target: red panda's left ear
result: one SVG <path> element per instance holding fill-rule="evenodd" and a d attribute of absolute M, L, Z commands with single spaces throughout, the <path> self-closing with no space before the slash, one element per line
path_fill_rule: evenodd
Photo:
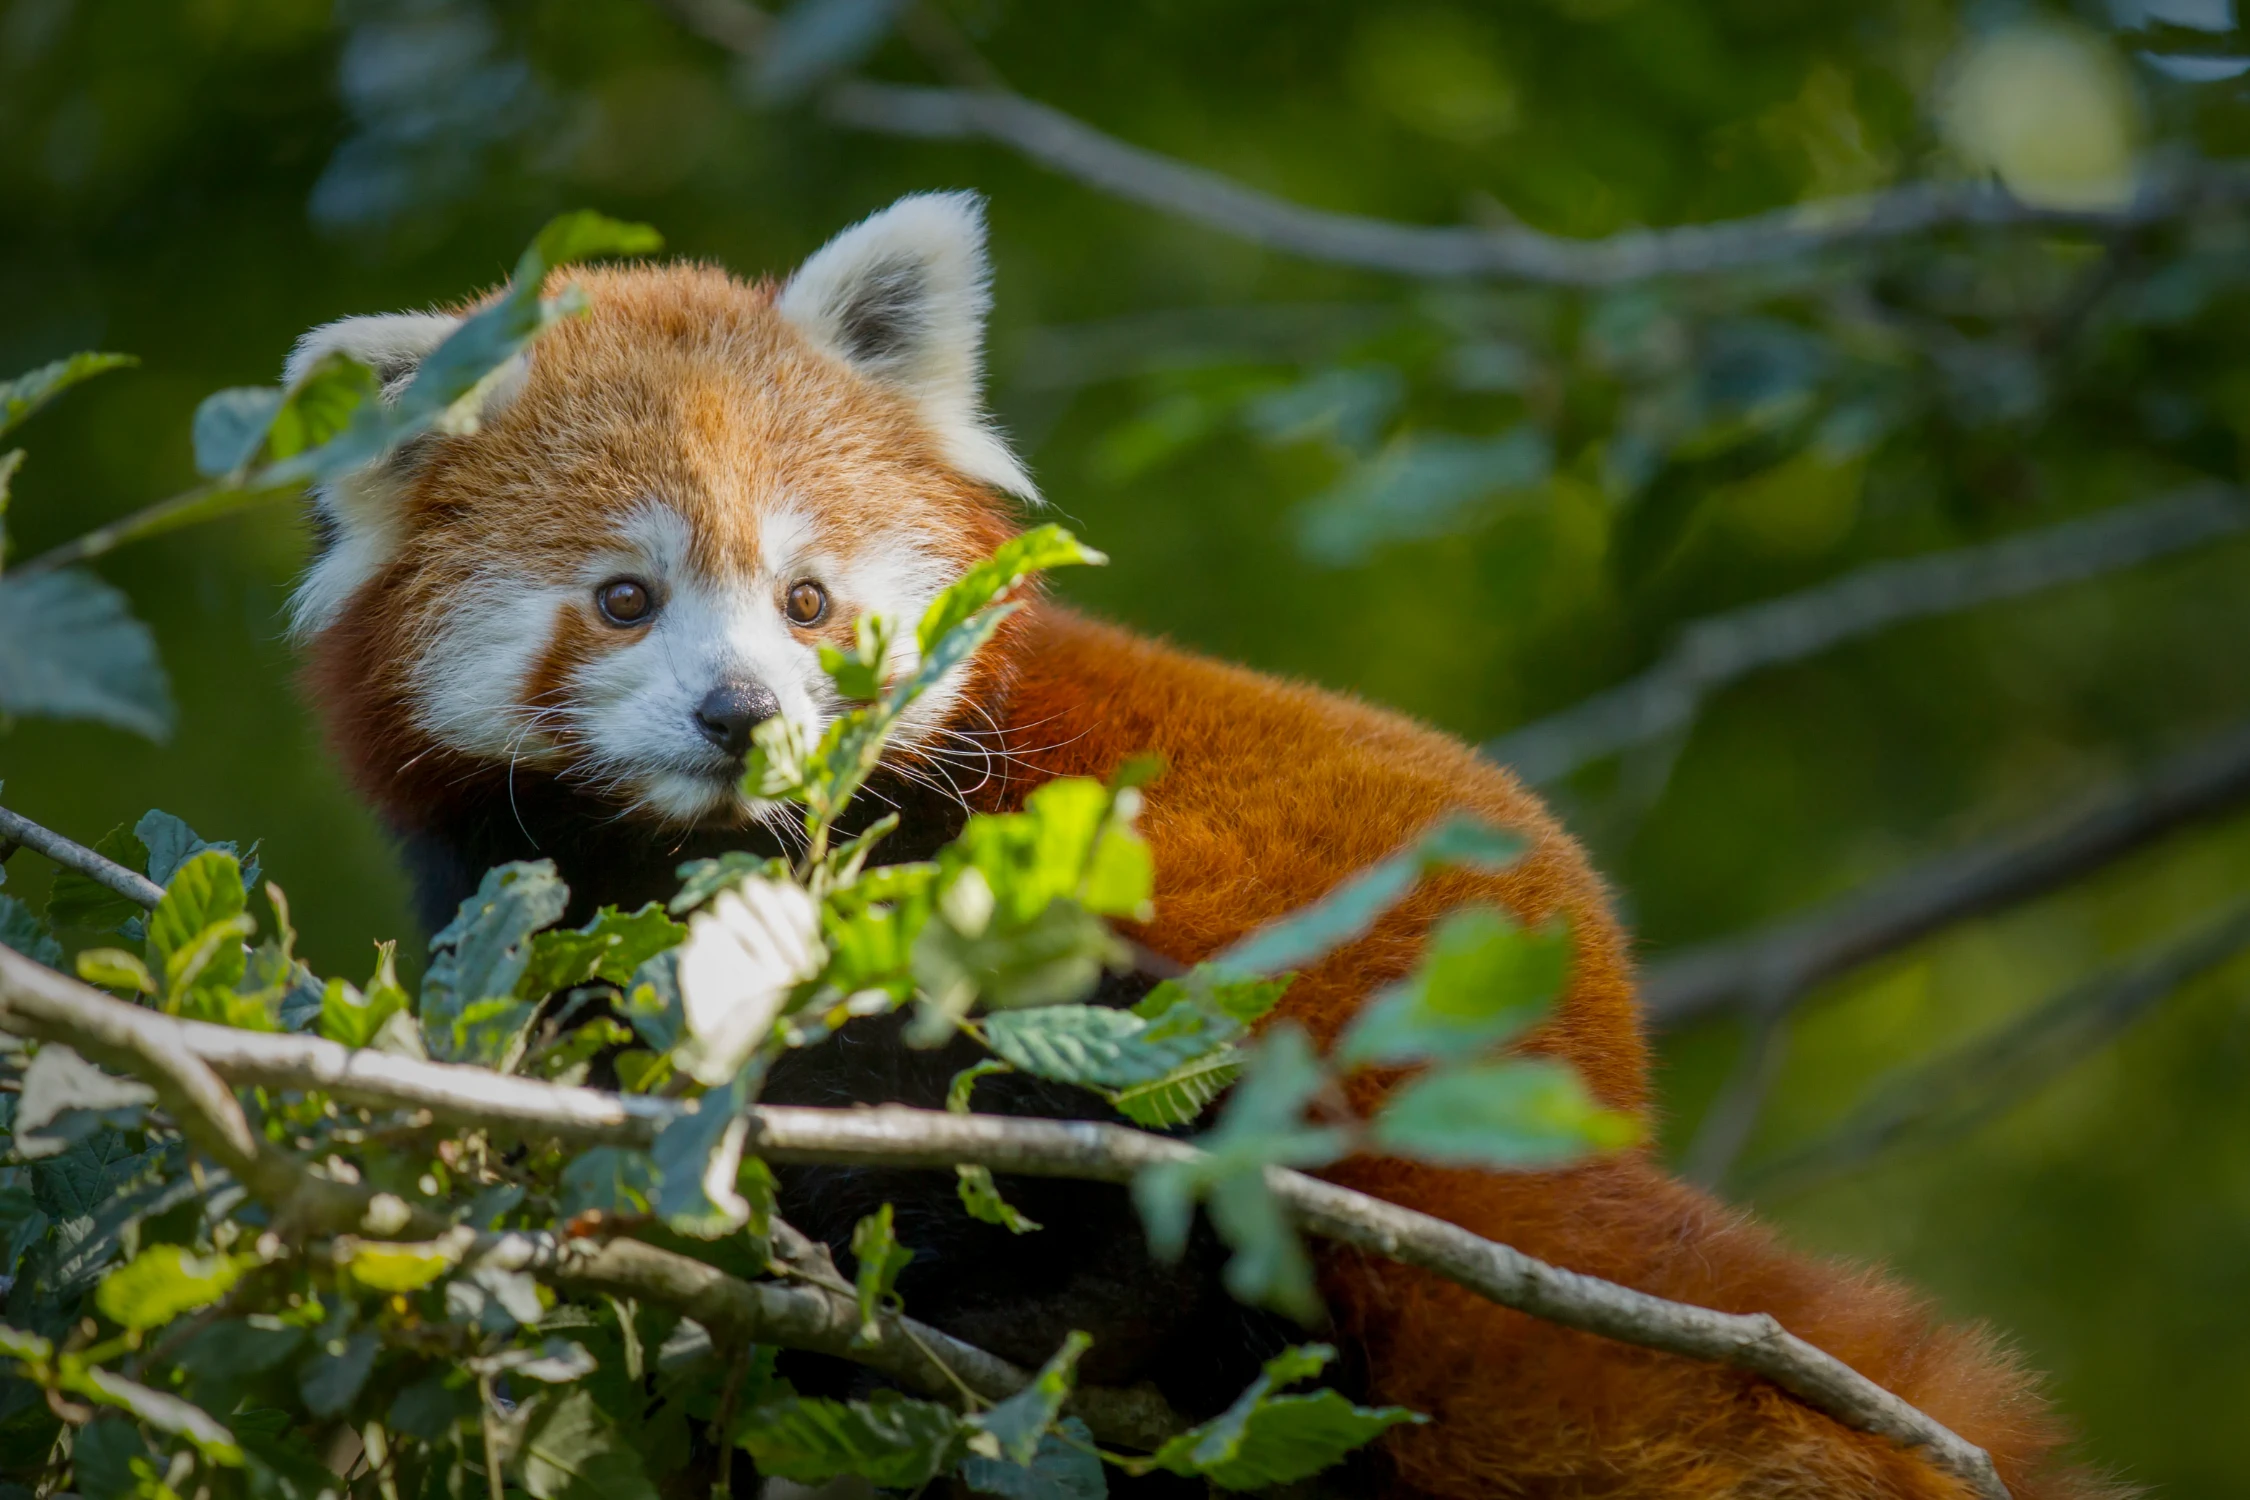
<path fill-rule="evenodd" d="M 838 235 L 805 262 L 782 289 L 775 304 L 779 313 L 816 345 L 912 400 L 937 437 L 949 463 L 964 476 L 1037 503 L 1037 488 L 984 411 L 981 388 L 984 323 L 990 300 L 982 199 L 970 192 L 910 195 Z"/>

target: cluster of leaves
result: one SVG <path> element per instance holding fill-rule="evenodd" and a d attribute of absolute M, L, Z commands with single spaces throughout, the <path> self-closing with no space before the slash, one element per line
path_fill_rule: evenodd
<path fill-rule="evenodd" d="M 975 1491 L 1019 1498 L 1100 1495 L 1107 1465 L 1252 1490 L 1301 1480 L 1415 1414 L 1356 1406 L 1332 1390 L 1290 1394 L 1330 1358 L 1318 1345 L 1287 1351 L 1226 1411 L 1144 1455 L 1105 1453 L 1066 1408 L 1086 1339 L 1075 1334 L 1018 1395 L 959 1407 L 890 1393 L 850 1402 L 800 1397 L 766 1349 L 726 1349 L 675 1307 L 557 1292 L 470 1252 L 482 1233 L 637 1234 L 738 1276 L 819 1280 L 854 1297 L 865 1336 L 902 1308 L 895 1282 L 912 1255 L 887 1206 L 857 1228 L 852 1279 L 777 1251 L 774 1177 L 745 1150 L 748 1106 L 776 1060 L 858 1019 L 908 1008 L 910 1045 L 973 1039 L 989 1055 L 954 1079 L 951 1107 L 970 1110 L 978 1080 L 1012 1071 L 1093 1091 L 1139 1125 L 1186 1131 L 1225 1095 L 1196 1164 L 1150 1172 L 1134 1188 L 1155 1247 L 1176 1256 L 1200 1205 L 1235 1249 L 1227 1281 L 1239 1297 L 1315 1318 L 1310 1262 L 1265 1182 L 1267 1166 L 1319 1166 L 1361 1146 L 1447 1164 L 1547 1165 L 1623 1140 L 1631 1126 L 1596 1106 L 1566 1069 L 1504 1050 L 1541 1017 L 1564 980 L 1565 935 L 1475 910 L 1448 919 L 1422 969 L 1378 999 L 1326 1059 L 1286 1020 L 1252 1031 L 1284 995 L 1291 974 L 1359 936 L 1433 868 L 1504 866 L 1519 844 L 1472 825 L 1443 825 L 1310 907 L 1261 929 L 1125 1010 L 1085 1003 L 1098 979 L 1132 961 L 1110 922 L 1150 916 L 1153 867 L 1133 822 L 1154 760 L 1038 787 L 1017 812 L 977 815 L 931 860 L 884 862 L 893 815 L 846 837 L 841 819 L 920 699 L 989 640 L 1029 575 L 1101 557 L 1052 525 L 1020 535 L 938 597 L 912 631 L 872 618 L 823 663 L 851 708 L 814 743 L 785 718 L 762 725 L 743 776 L 744 795 L 792 809 L 807 837 L 795 858 L 732 854 L 683 866 L 675 899 L 560 926 L 570 893 L 547 862 L 497 867 L 438 935 L 416 993 L 403 986 L 386 944 L 365 984 L 315 976 L 296 956 L 287 902 L 250 849 L 208 841 L 160 811 L 99 841 L 97 853 L 162 890 L 149 908 L 77 871 L 59 876 L 43 913 L 0 895 L 0 943 L 60 967 L 124 999 L 191 1020 L 575 1084 L 598 1063 L 663 1119 L 648 1150 L 495 1136 L 308 1091 L 248 1090 L 255 1128 L 322 1174 L 392 1196 L 451 1226 L 436 1238 L 300 1241 L 249 1188 L 197 1159 L 145 1084 L 104 1072 L 62 1045 L 11 1043 L 0 1059 L 0 1275 L 8 1279 L 0 1341 L 0 1485 L 102 1500 L 367 1495 L 612 1500 L 682 1483 L 699 1433 L 773 1476 L 914 1488 L 950 1472 Z M 232 509 L 254 495 L 347 472 L 420 431 L 468 422 L 475 392 L 571 301 L 538 295 L 549 268 L 580 253 L 646 247 L 641 233 L 580 215 L 551 226 L 518 267 L 517 280 L 389 397 L 352 361 L 324 359 L 284 390 L 221 393 L 197 416 L 197 450 L 213 484 L 66 550 L 72 557 Z M 0 698 L 21 712 L 85 712 L 36 694 L 79 646 L 38 632 L 6 637 Z M 1363 1067 L 1422 1069 L 1366 1120 L 1344 1105 L 1343 1074 Z M 983 1167 L 960 1167 L 965 1211 L 1035 1236 Z M 99 360 L 19 382 L 0 417 L 9 421 Z M 88 574 L 27 574 L 91 590 Z"/>

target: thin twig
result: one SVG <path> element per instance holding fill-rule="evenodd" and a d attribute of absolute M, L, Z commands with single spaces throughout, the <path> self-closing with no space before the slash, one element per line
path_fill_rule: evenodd
<path fill-rule="evenodd" d="M 2250 801 L 2250 727 L 2243 727 L 2183 752 L 2077 808 L 1997 839 L 1918 863 L 1879 884 L 1754 934 L 1688 951 L 1653 965 L 1643 981 L 1645 1014 L 1658 1027 L 1677 1026 L 1762 993 L 1805 994 L 1823 981 L 1902 948 L 1948 926 L 2042 895 L 2143 848 L 2180 827 L 2222 815 Z"/>
<path fill-rule="evenodd" d="M 1900 1147 L 1953 1139 L 2009 1111 L 2111 1040 L 2165 999 L 2250 949 L 2250 906 L 2241 906 L 2189 934 L 2146 948 L 2126 962 L 2068 989 L 1986 1034 L 1879 1087 L 1830 1132 L 1743 1172 L 1746 1189 L 1759 1194 L 1796 1192 L 1853 1171 Z"/>
<path fill-rule="evenodd" d="M 1789 1333 L 1770 1315 L 1737 1315 L 1681 1304 L 1547 1264 L 1439 1219 L 1277 1167 L 1266 1174 L 1273 1192 L 1306 1231 L 1443 1275 L 1495 1302 L 1582 1331 L 1759 1374 L 1837 1421 L 1908 1445 L 1993 1500 L 2007 1495 L 1984 1452 L 1847 1366 Z M 748 1150 L 775 1162 L 868 1164 L 945 1169 L 967 1162 L 1009 1172 L 1123 1182 L 1152 1165 L 1199 1161 L 1195 1148 L 1165 1137 L 1108 1124 L 963 1115 L 893 1106 L 854 1110 L 753 1106 Z M 103 1054 L 147 1078 L 150 1054 L 171 1048 L 181 1069 L 282 1089 L 325 1088 L 323 1080 L 350 1073 L 333 1055 L 345 1049 L 317 1037 L 273 1037 L 260 1049 L 241 1049 L 229 1028 L 176 1020 L 112 998 L 0 949 L 0 1027 L 73 1041 L 80 1036 L 103 1042 Z M 394 1081 L 412 1080 L 391 1103 L 441 1112 L 434 1100 L 451 1091 L 450 1117 L 469 1118 L 498 1082 L 517 1089 L 508 1122 L 519 1127 L 531 1124 L 530 1091 L 551 1091 L 557 1126 L 585 1133 L 594 1114 L 583 1090 L 497 1077 L 484 1069 L 393 1058 Z M 599 1279 L 582 1282 L 588 1290 L 680 1305 L 692 1287 Z M 617 1144 L 645 1145 L 654 1135 L 650 1114 L 615 1107 L 603 1134 Z M 717 1288 L 723 1274 L 684 1257 L 673 1257 L 672 1275 Z M 354 1096 L 370 1103 L 383 1091 L 372 1075 L 359 1075 Z M 666 1253 L 619 1240 L 603 1250 L 622 1256 Z M 759 1295 L 766 1289 L 736 1282 L 726 1296 Z M 213 1106 L 242 1120 L 230 1092 Z"/>
<path fill-rule="evenodd" d="M 1955 612 L 2113 573 L 2250 529 L 2250 504 L 2231 487 L 2200 486 L 2172 496 L 2008 537 L 1993 543 L 1872 565 L 1803 591 L 1691 622 L 1659 662 L 1638 677 L 1491 742 L 1483 752 L 1534 784 L 1552 782 L 1597 759 L 1684 729 L 1710 694 L 1760 669 L 1801 660 L 1910 620 Z"/>
<path fill-rule="evenodd" d="M 34 849 L 56 863 L 94 880 L 120 895 L 152 909 L 163 896 L 163 888 L 142 875 L 113 862 L 103 856 L 6 808 L 0 808 L 0 838 Z"/>

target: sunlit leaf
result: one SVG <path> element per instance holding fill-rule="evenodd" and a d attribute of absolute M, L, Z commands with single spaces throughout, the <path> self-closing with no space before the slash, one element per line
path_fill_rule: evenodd
<path fill-rule="evenodd" d="M 1045 523 L 1011 539 L 940 594 L 926 610 L 917 628 L 917 642 L 926 657 L 950 631 L 1003 597 L 1029 574 L 1061 566 L 1106 563 L 1106 556 L 1084 545 L 1061 526 Z"/>
<path fill-rule="evenodd" d="M 1347 1065 L 1467 1060 L 1519 1035 L 1543 1019 L 1565 982 L 1571 951 L 1568 929 L 1560 923 L 1529 931 L 1493 908 L 1476 908 L 1448 915 L 1435 929 L 1417 972 L 1364 1006 L 1335 1048 L 1338 1061 Z"/>
<path fill-rule="evenodd" d="M 142 1330 L 163 1326 L 182 1313 L 210 1305 L 230 1291 L 245 1271 L 261 1263 L 256 1255 L 203 1256 L 179 1245 L 154 1245 L 102 1280 L 95 1299 L 103 1315 L 127 1329 Z"/>
<path fill-rule="evenodd" d="M 1226 1490 L 1254 1490 L 1299 1481 L 1325 1469 L 1392 1428 L 1428 1420 L 1403 1407 L 1363 1408 L 1330 1389 L 1303 1395 L 1275 1395 L 1275 1390 L 1316 1375 L 1335 1354 L 1324 1344 L 1296 1347 L 1268 1362 L 1263 1373 L 1222 1415 L 1168 1441 L 1153 1457 L 1153 1466 L 1183 1475 L 1200 1475 Z"/>
<path fill-rule="evenodd" d="M 1383 1152 L 1447 1165 L 1534 1170 L 1562 1165 L 1596 1151 L 1629 1145 L 1640 1138 L 1640 1127 L 1631 1116 L 1596 1105 L 1574 1068 L 1553 1059 L 1518 1058 L 1480 1066 L 1437 1070 L 1402 1085 L 1371 1123 L 1371 1141 Z"/>
<path fill-rule="evenodd" d="M 854 1286 L 860 1320 L 859 1338 L 871 1342 L 877 1335 L 877 1317 L 894 1300 L 896 1279 L 914 1257 L 914 1251 L 899 1244 L 893 1230 L 893 1206 L 886 1202 L 879 1210 L 862 1218 L 855 1226 L 851 1246 L 855 1261 Z"/>

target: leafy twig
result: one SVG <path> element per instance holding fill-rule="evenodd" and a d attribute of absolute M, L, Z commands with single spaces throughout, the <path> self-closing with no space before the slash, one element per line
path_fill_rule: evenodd
<path fill-rule="evenodd" d="M 116 893 L 143 906 L 153 908 L 163 895 L 162 888 L 146 877 L 113 862 L 102 855 L 5 808 L 0 808 L 0 847 L 10 842 L 33 849 L 56 863 L 96 881 Z"/>
<path fill-rule="evenodd" d="M 1441 1220 L 1290 1171 L 1267 1169 L 1268 1186 L 1306 1231 L 1445 1276 L 1497 1303 L 1582 1331 L 1757 1373 L 1839 1421 L 1915 1448 L 1989 1498 L 2006 1496 L 1986 1455 L 1923 1413 L 1787 1331 L 1772 1316 L 1727 1314 L 1671 1301 L 1552 1266 Z M 899 1107 L 847 1110 L 753 1106 L 749 1149 L 772 1161 L 948 1168 L 965 1162 L 1018 1173 L 1126 1182 L 1147 1166 L 1196 1162 L 1201 1153 L 1173 1139 L 1106 1124 L 964 1115 Z M 9 951 L 0 951 L 0 1027 L 71 1041 L 154 1082 L 185 1072 L 284 1089 L 316 1089 L 349 1072 L 336 1044 L 312 1037 L 260 1036 L 261 1047 L 241 1048 L 231 1028 L 176 1020 L 101 994 Z M 596 1252 L 641 1274 L 602 1274 L 591 1259 L 566 1267 L 563 1247 L 525 1235 L 530 1267 L 562 1284 L 679 1307 L 714 1327 L 695 1307 L 740 1308 L 792 1290 L 742 1283 L 696 1261 L 625 1241 L 613 1241 Z M 449 1092 L 451 1117 L 472 1118 L 493 1080 L 514 1085 L 508 1124 L 525 1129 L 537 1122 L 532 1100 L 546 1093 L 558 1126 L 587 1133 L 599 1094 L 452 1065 L 392 1059 L 392 1077 L 412 1082 L 388 1102 L 436 1111 Z M 772 1335 L 777 1342 L 810 1348 L 858 1326 L 857 1312 L 811 1288 L 773 1314 L 813 1318 Z M 600 1137 L 622 1145 L 647 1145 L 655 1121 L 614 1103 Z M 184 1092 L 187 1107 L 247 1127 L 231 1094 L 221 1087 Z M 363 1074 L 351 1096 L 378 1103 L 383 1089 Z M 189 1133 L 227 1141 L 230 1132 L 204 1120 Z M 973 1367 L 961 1366 L 963 1379 L 978 1384 Z"/>

